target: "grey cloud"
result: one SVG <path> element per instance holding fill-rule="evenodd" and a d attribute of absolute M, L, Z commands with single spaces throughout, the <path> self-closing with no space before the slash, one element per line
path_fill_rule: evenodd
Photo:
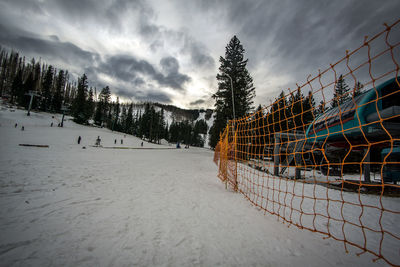
<path fill-rule="evenodd" d="M 149 47 L 152 51 L 156 51 L 159 48 L 163 47 L 164 39 L 168 39 L 175 43 L 179 46 L 181 46 L 181 52 L 190 56 L 191 61 L 196 67 L 213 68 L 215 63 L 213 58 L 207 50 L 206 46 L 202 43 L 196 40 L 190 35 L 184 31 L 180 31 L 168 29 L 162 26 L 156 24 L 152 22 L 152 15 L 140 15 L 140 32 L 150 43 Z"/>
<path fill-rule="evenodd" d="M 166 94 L 162 92 L 156 91 L 151 91 L 142 96 L 138 96 L 137 99 L 143 101 L 153 101 L 158 102 L 165 103 L 167 104 L 172 102 L 171 98 Z"/>
<path fill-rule="evenodd" d="M 49 38 L 54 41 L 59 42 L 60 42 L 60 38 L 59 40 L 58 36 L 54 35 L 49 35 Z"/>
<path fill-rule="evenodd" d="M 179 71 L 179 64 L 176 58 L 172 57 L 166 57 L 161 59 L 160 64 L 163 70 L 168 73 L 175 73 Z"/>
<path fill-rule="evenodd" d="M 52 37 L 48 39 L 42 39 L 40 36 L 20 30 L 17 28 L 9 28 L 1 24 L 0 25 L 0 43 L 5 46 L 14 49 L 22 51 L 27 54 L 36 54 L 47 57 L 49 59 L 60 60 L 69 64 L 73 64 L 92 65 L 99 60 L 99 55 L 92 52 L 86 51 L 71 43 L 67 42 L 61 42 L 56 38 Z"/>
<path fill-rule="evenodd" d="M 48 12 L 50 12 L 73 24 L 77 24 L 84 28 L 94 24 L 99 25 L 103 28 L 111 32 L 120 32 L 123 30 L 123 26 L 128 17 L 136 17 L 134 16 L 152 18 L 154 15 L 153 11 L 149 6 L 145 0 L 116 0 L 112 1 L 104 0 L 67 0 L 69 1 L 61 0 L 52 0 L 42 4 Z"/>
<path fill-rule="evenodd" d="M 22 9 L 23 9 L 25 14 L 30 13 L 37 15 L 38 15 L 44 14 L 40 1 L 36 0 L 3 0 L 4 3 L 15 8 Z"/>
<path fill-rule="evenodd" d="M 178 38 L 182 40 L 184 44 L 182 48 L 181 52 L 189 54 L 192 62 L 196 67 L 213 68 L 215 64 L 213 57 L 210 56 L 206 49 L 205 45 L 199 42 L 194 39 L 191 36 L 184 32 L 175 32 L 175 34 Z"/>
<path fill-rule="evenodd" d="M 172 103 L 172 101 L 169 95 L 163 92 L 157 91 L 153 89 L 145 90 L 128 90 L 130 89 L 115 87 L 117 88 L 113 88 L 113 90 L 118 96 L 130 99 L 134 99 L 137 101 L 151 101 L 163 103 L 167 104 Z"/>
<path fill-rule="evenodd" d="M 156 81 L 159 85 L 168 87 L 172 89 L 180 91 L 184 90 L 184 83 L 191 81 L 190 77 L 179 72 L 179 64 L 175 58 L 168 58 L 161 60 L 163 68 L 169 68 L 166 76 L 160 72 L 151 64 L 145 60 L 140 60 L 128 55 L 115 55 L 106 57 L 106 60 L 99 65 L 95 70 L 99 73 L 103 73 L 120 80 L 138 85 L 143 84 L 144 81 L 141 76 L 145 77 L 151 81 Z"/>
<path fill-rule="evenodd" d="M 145 60 L 138 59 L 129 55 L 123 55 L 105 56 L 103 61 L 98 54 L 84 50 L 73 44 L 68 42 L 61 42 L 57 36 L 49 36 L 45 38 L 32 33 L 26 32 L 17 28 L 8 28 L 0 23 L 0 45 L 21 51 L 25 54 L 36 54 L 51 60 L 52 65 L 56 62 L 63 62 L 67 64 L 78 66 L 87 74 L 93 86 L 103 87 L 109 85 L 116 89 L 118 95 L 129 97 L 134 97 L 139 100 L 152 100 L 153 96 L 155 101 L 159 101 L 165 103 L 170 103 L 171 99 L 166 93 L 158 92 L 151 88 L 151 83 L 156 82 L 158 85 L 168 87 L 180 91 L 184 91 L 184 84 L 191 80 L 190 77 L 179 72 L 179 63 L 176 58 L 170 57 L 162 59 L 160 64 L 162 68 L 167 71 L 165 75 L 156 69 L 152 64 Z M 116 87 L 111 84 L 107 84 L 101 78 L 101 74 L 106 74 L 114 80 Z M 125 83 L 129 89 L 119 89 L 118 85 L 121 81 Z M 143 93 L 138 93 L 140 89 Z"/>
<path fill-rule="evenodd" d="M 196 65 L 199 66 L 203 66 L 209 68 L 213 68 L 215 64 L 214 60 L 210 55 L 205 52 L 205 48 L 199 43 L 195 42 L 191 42 L 190 46 L 189 44 L 189 49 L 191 53 L 192 62 Z"/>
<path fill-rule="evenodd" d="M 163 41 L 159 40 L 156 40 L 152 42 L 150 46 L 150 49 L 154 52 L 155 52 L 159 49 L 163 47 L 164 45 Z"/>
<path fill-rule="evenodd" d="M 201 99 L 188 103 L 192 106 L 198 106 L 196 105 L 204 104 L 206 101 L 202 99 Z"/>
<path fill-rule="evenodd" d="M 297 83 L 301 84 L 305 82 L 308 74 L 317 75 L 319 69 L 329 68 L 329 64 L 335 62 L 345 56 L 345 51 L 355 49 L 361 45 L 365 35 L 373 35 L 383 30 L 382 22 L 392 23 L 398 19 L 399 2 L 394 0 L 382 2 L 376 1 L 330 1 L 326 0 L 316 1 L 291 1 L 287 0 L 277 1 L 230 1 L 226 0 L 216 1 L 210 0 L 197 3 L 198 7 L 204 12 L 210 12 L 218 14 L 223 10 L 227 11 L 221 19 L 225 21 L 225 25 L 230 25 L 233 32 L 227 39 L 236 34 L 242 42 L 246 51 L 245 57 L 249 59 L 248 66 L 251 74 L 254 70 L 259 70 L 260 66 L 268 66 L 265 70 L 265 76 L 271 75 L 273 79 L 276 74 L 288 77 L 280 86 L 282 88 L 268 88 L 268 83 L 259 84 L 255 78 L 256 91 L 263 91 L 263 96 L 267 90 L 275 97 L 280 89 L 295 88 Z M 385 45 L 384 41 L 374 45 L 375 50 L 381 50 Z M 378 72 L 386 66 L 375 64 L 373 69 Z M 337 72 L 347 71 L 346 67 L 338 66 Z"/>

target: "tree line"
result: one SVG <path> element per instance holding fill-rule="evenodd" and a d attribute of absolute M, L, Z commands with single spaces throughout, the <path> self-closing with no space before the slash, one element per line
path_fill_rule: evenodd
<path fill-rule="evenodd" d="M 193 110 L 186 111 L 172 106 L 155 103 L 133 103 L 128 104 L 120 103 L 118 96 L 115 102 L 111 100 L 111 91 L 108 85 L 102 88 L 98 96 L 96 87 L 89 87 L 88 77 L 84 74 L 75 82 L 71 82 L 68 70 L 57 69 L 51 65 L 39 62 L 32 58 L 29 62 L 17 52 L 13 51 L 9 52 L 0 47 L 0 96 L 11 103 L 27 108 L 30 99 L 29 92 L 34 91 L 38 96 L 34 98 L 32 109 L 48 112 L 60 113 L 67 108 L 75 122 L 81 124 L 87 124 L 91 122 L 95 125 L 143 138 L 151 142 L 158 143 L 163 139 L 172 142 L 182 142 L 188 145 L 197 146 L 204 146 L 204 139 L 200 136 L 208 131 L 206 122 L 202 120 L 195 122 L 183 119 L 186 115 L 195 120 L 200 112 Z M 170 110 L 178 112 L 182 118 L 179 122 L 172 122 L 170 126 L 165 122 L 164 113 L 164 107 Z"/>
<path fill-rule="evenodd" d="M 30 100 L 29 91 L 36 91 L 40 96 L 33 99 L 32 107 L 44 111 L 61 112 L 62 104 L 71 105 L 73 100 L 75 99 L 76 85 L 69 81 L 69 74 L 67 70 L 57 69 L 52 66 L 37 61 L 33 58 L 27 63 L 25 57 L 20 56 L 18 52 L 13 51 L 9 52 L 0 47 L 0 96 L 8 99 L 10 103 L 26 107 Z"/>

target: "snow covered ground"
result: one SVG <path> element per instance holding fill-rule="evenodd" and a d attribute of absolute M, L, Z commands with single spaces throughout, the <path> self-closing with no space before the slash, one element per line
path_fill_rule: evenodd
<path fill-rule="evenodd" d="M 274 215 L 266 215 L 253 206 L 241 195 L 227 190 L 217 177 L 217 168 L 213 162 L 213 152 L 205 149 L 173 149 L 169 146 L 144 143 L 144 147 L 153 149 L 140 149 L 142 140 L 105 129 L 77 125 L 68 120 L 63 128 L 49 126 L 53 120 L 56 126 L 61 116 L 34 112 L 28 118 L 25 111 L 17 109 L 13 112 L 3 105 L 0 111 L 0 266 L 130 266 L 134 265 L 145 266 L 252 266 L 386 266 L 383 261 L 372 262 L 373 256 L 366 254 L 358 257 L 354 254 L 359 251 L 350 247 L 350 253 L 346 255 L 342 243 L 329 239 L 322 239 L 321 235 L 282 224 Z M 98 135 L 104 147 L 116 146 L 136 149 L 111 149 L 92 147 Z M 49 148 L 23 147 L 20 143 L 49 145 Z M 82 137 L 81 145 L 77 144 L 78 135 Z M 22 124 L 26 130 L 21 131 Z"/>

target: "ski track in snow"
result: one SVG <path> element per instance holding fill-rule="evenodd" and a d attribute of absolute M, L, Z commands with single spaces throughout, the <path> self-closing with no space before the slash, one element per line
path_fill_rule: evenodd
<path fill-rule="evenodd" d="M 53 119 L 51 114 L 33 112 L 31 117 L 27 117 L 24 111 L 18 109 L 13 112 L 3 106 L 0 116 L 0 266 L 7 266 L 133 266 L 293 266 L 384 266 L 384 261 L 372 262 L 370 254 L 357 257 L 354 253 L 359 251 L 350 247 L 350 254 L 345 254 L 342 243 L 329 239 L 322 239 L 320 235 L 285 225 L 278 221 L 275 216 L 265 215 L 246 200 L 242 195 L 231 192 L 217 178 L 217 167 L 212 163 L 213 152 L 205 149 L 155 150 L 107 149 L 92 147 L 97 136 L 101 137 L 103 146 L 114 146 L 114 139 L 123 140 L 126 147 L 140 147 L 141 139 L 104 129 L 76 125 L 68 120 L 64 128 L 50 127 L 50 122 L 60 120 L 60 114 Z M 48 144 L 49 148 L 19 147 L 19 143 Z M 145 142 L 145 147 L 159 148 L 161 146 Z M 78 135 L 82 136 L 82 144 L 76 144 Z M 23 124 L 26 131 L 20 131 Z"/>

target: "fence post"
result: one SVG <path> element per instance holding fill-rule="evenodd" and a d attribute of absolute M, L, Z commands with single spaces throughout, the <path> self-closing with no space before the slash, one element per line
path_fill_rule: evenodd
<path fill-rule="evenodd" d="M 364 161 L 363 165 L 364 173 L 364 181 L 370 183 L 370 153 L 370 147 L 366 149 L 365 153 L 367 153 L 367 154 Z M 365 163 L 366 162 L 368 163 Z"/>
<path fill-rule="evenodd" d="M 275 141 L 274 148 L 274 153 L 273 151 L 274 157 L 274 174 L 275 176 L 279 176 L 279 171 L 280 155 L 280 135 L 277 133 L 275 133 L 274 136 L 274 143 Z"/>
<path fill-rule="evenodd" d="M 294 154 L 295 152 L 295 167 L 296 165 L 295 172 L 295 179 L 301 179 L 301 167 L 300 169 L 301 161 L 301 154 L 296 152 L 295 150 Z"/>
<path fill-rule="evenodd" d="M 238 187 L 237 170 L 237 132 L 235 128 L 235 122 L 233 123 L 234 135 L 234 150 L 235 166 L 235 183 L 234 190 L 237 191 L 238 191 Z"/>

